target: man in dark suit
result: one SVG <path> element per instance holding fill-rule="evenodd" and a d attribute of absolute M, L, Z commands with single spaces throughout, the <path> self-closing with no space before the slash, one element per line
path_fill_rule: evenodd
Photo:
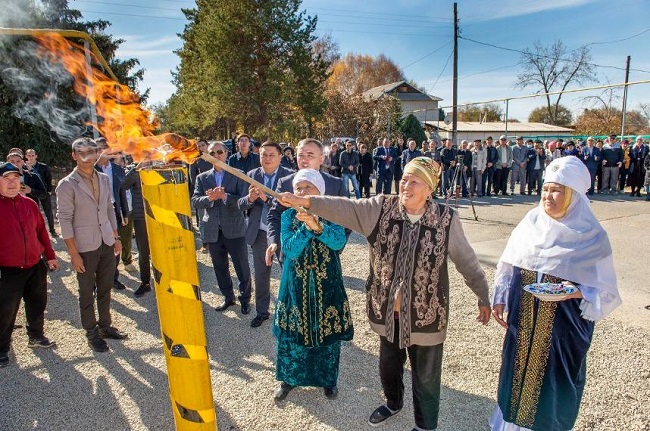
<path fill-rule="evenodd" d="M 96 141 L 100 151 L 100 155 L 95 166 L 96 170 L 105 174 L 109 177 L 110 184 L 112 191 L 114 209 L 118 226 L 127 226 L 130 214 L 125 190 L 120 188 L 126 176 L 125 170 L 111 160 L 111 153 L 104 138 L 98 138 Z M 116 256 L 116 265 L 113 284 L 114 289 L 118 290 L 122 290 L 126 287 L 119 279 L 119 272 L 118 267 L 121 255 Z M 124 244 L 125 241 L 120 241 Z M 128 241 L 129 246 L 131 241 Z"/>
<path fill-rule="evenodd" d="M 204 238 L 208 247 L 219 288 L 224 297 L 223 302 L 214 309 L 218 311 L 223 311 L 235 304 L 233 285 L 229 270 L 228 254 L 232 259 L 239 283 L 239 298 L 242 314 L 248 314 L 250 310 L 251 286 L 251 276 L 245 239 L 246 223 L 243 212 L 238 208 L 238 200 L 247 195 L 247 185 L 235 176 L 214 165 L 212 169 L 197 176 L 195 189 L 191 200 L 194 208 L 204 208 Z M 227 157 L 227 148 L 220 142 L 215 142 L 209 146 L 209 154 L 225 162 Z"/>
<path fill-rule="evenodd" d="M 543 149 L 541 141 L 536 141 L 533 148 L 528 150 L 527 165 L 528 191 L 528 195 L 531 195 L 533 188 L 536 187 L 537 195 L 541 195 L 543 181 L 542 180 L 542 175 L 545 168 L 545 164 L 546 154 L 544 149 Z"/>
<path fill-rule="evenodd" d="M 373 159 L 377 161 L 377 173 L 376 194 L 384 193 L 385 194 L 391 194 L 392 179 L 395 168 L 395 157 L 396 159 L 395 149 L 390 147 L 390 141 L 388 138 L 384 138 L 381 147 L 377 147 L 374 152 Z"/>
<path fill-rule="evenodd" d="M 268 245 L 266 253 L 266 264 L 270 266 L 272 264 L 273 256 L 277 254 L 280 261 L 282 261 L 279 253 L 281 232 L 281 214 L 286 208 L 274 199 L 268 215 L 268 236 L 267 234 Z M 305 138 L 298 143 L 297 150 L 297 162 L 299 170 L 308 168 L 319 170 L 324 158 L 322 143 L 315 139 L 311 138 Z M 347 193 L 341 179 L 322 172 L 321 173 L 325 182 L 325 195 L 349 197 L 349 193 Z M 288 192 L 293 192 L 293 187 L 292 183 L 295 173 L 279 180 L 276 187 L 277 193 Z"/>
<path fill-rule="evenodd" d="M 251 149 L 251 137 L 247 134 L 241 134 L 237 139 L 238 152 L 232 155 L 228 160 L 228 164 L 244 172 L 248 172 L 261 166 L 259 155 L 252 152 Z"/>
<path fill-rule="evenodd" d="M 442 174 L 442 192 L 443 196 L 448 196 L 448 189 L 452 186 L 451 183 L 455 170 L 456 166 L 456 162 L 457 150 L 453 148 L 453 141 L 450 139 L 444 139 L 444 146 L 441 152 L 441 162 L 443 167 Z"/>
<path fill-rule="evenodd" d="M 484 172 L 483 172 L 481 188 L 481 194 L 485 196 L 491 196 L 492 185 L 494 177 L 495 169 L 495 165 L 499 159 L 498 153 L 496 149 L 493 145 L 493 140 L 491 136 L 487 136 L 485 143 L 485 146 L 487 155 L 486 162 L 486 168 Z"/>
<path fill-rule="evenodd" d="M 581 158 L 588 169 L 591 178 L 590 181 L 590 187 L 587 193 L 589 195 L 594 195 L 594 186 L 596 174 L 598 167 L 602 161 L 602 157 L 601 150 L 594 146 L 594 142 L 595 142 L 593 137 L 588 137 L 586 146 L 582 148 L 581 153 Z"/>
<path fill-rule="evenodd" d="M 248 213 L 248 223 L 245 236 L 247 244 L 251 246 L 253 259 L 255 286 L 256 317 L 251 321 L 251 327 L 258 327 L 269 318 L 271 267 L 266 265 L 265 256 L 268 245 L 267 240 L 267 226 L 268 213 L 273 199 L 256 187 L 250 186 L 247 195 L 239 199 L 238 204 L 240 210 Z M 262 144 L 260 150 L 261 167 L 248 172 L 248 176 L 274 190 L 280 179 L 294 173 L 294 171 L 281 166 L 280 163 L 282 154 L 280 145 L 274 142 L 267 141 Z"/>
<path fill-rule="evenodd" d="M 55 230 L 53 210 L 51 200 L 52 190 L 52 174 L 48 165 L 37 160 L 38 156 L 35 150 L 30 148 L 25 151 L 28 166 L 39 175 L 46 189 L 47 195 L 44 199 L 39 199 L 47 220 L 50 234 L 52 238 L 59 237 Z"/>

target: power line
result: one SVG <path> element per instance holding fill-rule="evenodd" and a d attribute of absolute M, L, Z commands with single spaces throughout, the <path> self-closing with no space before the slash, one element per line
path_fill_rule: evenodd
<path fill-rule="evenodd" d="M 440 78 L 446 69 L 453 54 L 453 50 L 451 51 L 441 71 L 433 85 L 430 87 L 431 89 L 427 91 L 433 91 L 433 90 L 437 84 Z"/>
<path fill-rule="evenodd" d="M 401 69 L 405 69 L 413 65 L 435 53 L 448 46 L 453 42 L 451 41 L 436 49 L 422 57 L 414 61 L 403 67 Z"/>
<path fill-rule="evenodd" d="M 497 45 L 485 42 L 478 41 L 467 37 L 459 36 L 461 39 L 478 44 L 498 49 L 517 53 L 526 55 L 530 57 L 532 53 L 517 49 L 510 48 Z M 621 67 L 606 65 L 602 65 L 593 63 L 585 62 L 585 64 L 596 67 L 613 69 L 625 71 L 626 69 Z M 535 54 L 536 57 L 562 61 L 565 62 L 574 62 L 574 59 L 570 59 L 556 58 L 552 56 L 547 55 Z M 650 73 L 650 71 L 639 69 L 629 69 L 639 72 L 646 73 Z"/>
<path fill-rule="evenodd" d="M 621 39 L 609 41 L 597 42 L 588 43 L 586 46 L 595 45 L 599 45 L 616 43 L 625 41 L 630 40 L 650 31 L 650 27 L 638 33 L 628 37 Z"/>

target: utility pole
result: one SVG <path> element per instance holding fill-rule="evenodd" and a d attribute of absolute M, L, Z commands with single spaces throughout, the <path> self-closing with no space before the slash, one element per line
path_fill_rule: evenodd
<path fill-rule="evenodd" d="M 625 83 L 623 96 L 622 115 L 621 141 L 624 139 L 625 129 L 626 110 L 627 98 L 628 87 L 630 66 L 631 56 L 627 56 L 626 66 Z"/>
<path fill-rule="evenodd" d="M 452 101 L 452 139 L 453 145 L 457 145 L 457 115 L 458 111 L 457 102 L 458 80 L 458 36 L 459 32 L 457 3 L 455 1 L 453 10 L 454 18 L 454 37 L 453 60 L 453 78 Z"/>

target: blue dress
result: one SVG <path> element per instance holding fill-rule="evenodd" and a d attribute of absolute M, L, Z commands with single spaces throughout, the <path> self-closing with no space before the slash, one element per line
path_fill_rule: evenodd
<path fill-rule="evenodd" d="M 581 318 L 580 299 L 572 299 L 556 302 L 541 301 L 521 288 L 537 281 L 537 273 L 515 267 L 508 298 L 507 332 L 504 343 L 497 400 L 505 421 L 536 431 L 566 431 L 572 429 L 577 418 L 586 378 L 586 355 L 591 343 L 595 323 Z M 563 280 L 544 274 L 542 282 L 558 283 Z"/>
<path fill-rule="evenodd" d="M 285 257 L 282 276 L 273 323 L 273 332 L 277 340 L 276 363 L 276 379 L 295 386 L 333 387 L 337 385 L 341 341 L 353 339 L 352 321 L 348 299 L 344 288 L 339 253 L 347 241 L 344 228 L 323 220 L 323 232 L 318 236 L 306 228 L 304 223 L 296 219 L 294 209 L 288 209 L 282 213 L 281 247 Z"/>

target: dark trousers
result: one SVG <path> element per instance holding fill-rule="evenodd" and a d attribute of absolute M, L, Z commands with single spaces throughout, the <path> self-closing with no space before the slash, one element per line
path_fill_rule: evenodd
<path fill-rule="evenodd" d="M 393 342 L 388 341 L 386 337 L 380 337 L 379 370 L 383 390 L 387 400 L 387 406 L 393 410 L 398 410 L 403 406 L 404 390 L 403 377 L 405 360 L 408 353 L 412 371 L 412 386 L 415 424 L 421 429 L 432 430 L 437 428 L 439 411 L 443 344 L 432 346 L 421 346 L 413 345 L 405 349 L 399 349 L 399 322 L 395 321 L 395 327 L 396 331 L 393 338 Z"/>
<path fill-rule="evenodd" d="M 378 172 L 376 184 L 376 195 L 383 193 L 384 194 L 391 194 L 392 177 L 392 173 L 387 169 L 380 173 Z"/>
<path fill-rule="evenodd" d="M 628 173 L 628 169 L 622 166 L 619 170 L 619 176 L 620 174 L 619 183 L 619 191 L 624 192 L 625 187 L 626 185 Z"/>
<path fill-rule="evenodd" d="M 214 242 L 208 243 L 208 247 L 220 291 L 224 296 L 226 301 L 230 301 L 234 300 L 233 284 L 230 276 L 229 267 L 228 254 L 232 259 L 233 263 L 239 282 L 239 289 L 240 295 L 238 298 L 241 303 L 249 303 L 251 296 L 251 275 L 248 260 L 248 255 L 247 246 L 244 237 L 241 237 L 229 239 L 224 236 L 222 231 L 219 229 L 218 241 Z"/>
<path fill-rule="evenodd" d="M 52 206 L 52 200 L 51 202 L 52 197 L 48 194 L 47 198 L 39 199 L 42 208 L 47 220 L 49 232 L 54 233 L 55 231 L 54 218 Z"/>
<path fill-rule="evenodd" d="M 267 246 L 267 232 L 263 230 L 259 229 L 255 242 L 251 246 L 253 259 L 255 288 L 255 299 L 257 316 L 269 316 L 270 298 L 270 289 L 271 267 L 266 265 L 265 261 L 265 257 Z"/>
<path fill-rule="evenodd" d="M 503 195 L 507 195 L 508 183 L 508 177 L 510 168 L 503 168 L 495 169 L 494 178 L 494 193 L 496 194 L 500 191 Z"/>
<path fill-rule="evenodd" d="M 364 174 L 359 176 L 360 180 L 360 186 L 361 192 L 363 197 L 368 198 L 370 197 L 370 191 L 371 183 L 370 174 Z"/>
<path fill-rule="evenodd" d="M 118 230 L 120 239 L 122 244 L 121 260 L 124 265 L 132 264 L 132 242 L 134 226 L 133 220 L 131 217 L 125 226 L 120 226 Z"/>
<path fill-rule="evenodd" d="M 144 219 L 140 220 L 136 218 L 133 222 L 135 233 L 136 244 L 138 251 L 138 262 L 141 282 L 145 284 L 151 284 L 150 251 L 146 223 Z"/>
<path fill-rule="evenodd" d="M 0 268 L 0 352 L 9 352 L 12 334 L 21 299 L 23 300 L 25 305 L 26 325 L 27 333 L 30 338 L 36 338 L 44 336 L 44 314 L 47 302 L 47 269 L 44 262 L 40 262 L 28 269 L 4 267 Z"/>
<path fill-rule="evenodd" d="M 82 327 L 86 330 L 88 337 L 93 335 L 98 325 L 102 328 L 108 328 L 111 324 L 110 308 L 111 296 L 111 290 L 113 286 L 113 277 L 115 272 L 116 258 L 113 246 L 102 244 L 99 248 L 93 251 L 80 253 L 85 267 L 85 273 L 76 273 L 79 286 L 79 302 Z M 97 308 L 99 319 L 95 316 L 95 305 L 94 290 L 96 286 L 96 293 Z"/>
<path fill-rule="evenodd" d="M 590 194 L 590 195 L 594 193 L 594 188 L 596 177 L 597 168 L 595 167 L 588 167 L 588 169 L 590 176 L 590 187 L 588 190 L 588 194 Z"/>
<path fill-rule="evenodd" d="M 483 173 L 482 177 L 481 190 L 480 195 L 490 195 L 491 193 L 492 184 L 494 176 L 494 171 L 495 171 L 494 167 L 486 167 Z"/>
<path fill-rule="evenodd" d="M 539 169 L 537 170 L 533 169 L 528 171 L 528 194 L 532 193 L 533 189 L 536 189 L 537 194 L 541 194 L 543 182 L 542 179 L 543 170 Z"/>

